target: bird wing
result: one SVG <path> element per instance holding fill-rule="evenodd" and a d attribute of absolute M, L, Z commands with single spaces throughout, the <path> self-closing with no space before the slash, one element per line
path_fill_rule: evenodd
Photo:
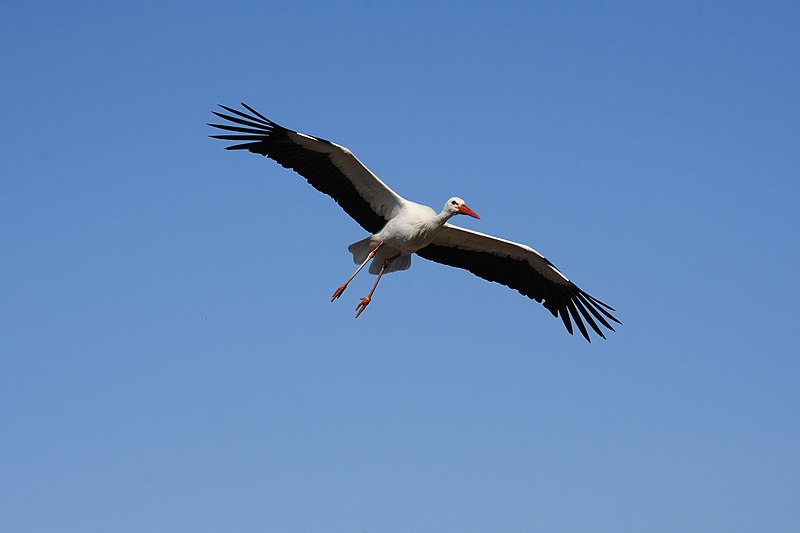
<path fill-rule="evenodd" d="M 247 113 L 221 105 L 229 114 L 213 112 L 229 124 L 208 124 L 213 127 L 236 133 L 211 136 L 218 139 L 243 142 L 225 148 L 229 150 L 246 150 L 271 158 L 284 167 L 296 171 L 318 190 L 330 196 L 357 222 L 370 233 L 377 233 L 399 210 L 407 202 L 387 186 L 346 148 L 329 141 L 287 129 L 268 119 L 242 102 Z"/>
<path fill-rule="evenodd" d="M 459 227 L 446 223 L 439 231 L 432 243 L 416 252 L 421 257 L 447 265 L 465 269 L 484 279 L 503 284 L 540 303 L 556 317 L 560 316 L 569 334 L 574 333 L 570 316 L 586 340 L 591 341 L 583 320 L 601 337 L 605 337 L 597 322 L 614 332 L 608 320 L 620 323 L 611 313 L 613 308 L 582 291 L 545 258 L 531 247 Z"/>

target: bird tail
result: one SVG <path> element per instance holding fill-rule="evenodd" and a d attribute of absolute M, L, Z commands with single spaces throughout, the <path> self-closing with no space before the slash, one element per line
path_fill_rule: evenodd
<path fill-rule="evenodd" d="M 378 245 L 378 241 L 374 239 L 374 235 L 363 239 L 348 246 L 348 251 L 353 254 L 354 263 L 361 264 L 366 260 L 370 252 Z"/>
<path fill-rule="evenodd" d="M 348 246 L 348 250 L 353 256 L 354 263 L 361 264 L 366 260 L 370 252 L 376 248 L 379 242 L 373 235 L 355 243 Z M 370 265 L 369 270 L 370 274 L 378 274 L 387 259 L 396 255 L 397 250 L 383 245 L 376 254 Z M 401 255 L 387 265 L 384 273 L 388 273 L 408 269 L 411 265 L 411 259 L 410 255 Z"/>
<path fill-rule="evenodd" d="M 372 274 L 378 274 L 387 259 L 396 255 L 397 251 L 393 249 L 381 247 L 370 265 L 369 272 Z M 408 269 L 411 265 L 411 255 L 401 255 L 389 263 L 386 267 L 384 273 L 389 273 Z"/>

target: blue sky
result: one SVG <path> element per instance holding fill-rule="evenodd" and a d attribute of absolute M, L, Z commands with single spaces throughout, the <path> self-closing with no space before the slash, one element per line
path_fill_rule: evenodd
<path fill-rule="evenodd" d="M 8 5 L 0 22 L 3 112 L 0 194 L 0 353 L 1 531 L 270 531 L 293 532 L 672 531 L 785 532 L 800 530 L 800 418 L 796 340 L 800 142 L 800 8 L 795 2 L 547 3 L 165 3 L 158 7 L 84 2 L 77 5 L 44 2 Z M 252 154 L 226 152 L 206 125 L 216 104 L 235 105 L 243 100 L 281 124 L 346 145 L 401 195 L 439 208 L 450 195 L 462 196 L 483 218 L 458 223 L 534 246 L 588 292 L 615 306 L 624 325 L 605 342 L 572 337 L 541 306 L 504 287 L 416 258 L 410 271 L 385 277 L 365 315 L 354 321 L 353 308 L 373 279 L 363 276 L 333 305 L 328 297 L 353 269 L 346 245 L 366 236 L 337 206 L 294 174 Z"/>

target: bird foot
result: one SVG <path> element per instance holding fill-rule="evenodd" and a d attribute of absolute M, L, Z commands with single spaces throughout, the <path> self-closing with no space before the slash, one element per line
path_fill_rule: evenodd
<path fill-rule="evenodd" d="M 346 283 L 337 288 L 336 290 L 333 294 L 331 298 L 331 302 L 340 297 L 347 287 L 348 283 Z"/>
<path fill-rule="evenodd" d="M 356 309 L 357 313 L 355 316 L 357 319 L 360 315 L 366 308 L 369 304 L 371 300 L 371 299 L 368 295 L 367 297 L 361 298 L 361 302 L 357 305 Z"/>

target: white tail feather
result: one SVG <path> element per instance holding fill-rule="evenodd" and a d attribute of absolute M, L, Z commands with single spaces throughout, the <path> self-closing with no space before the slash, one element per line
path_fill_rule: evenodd
<path fill-rule="evenodd" d="M 348 250 L 353 256 L 354 263 L 361 265 L 366 260 L 370 252 L 376 248 L 379 242 L 373 235 L 355 243 L 348 246 Z M 397 250 L 383 245 L 378 251 L 371 262 L 369 269 L 369 273 L 377 275 L 387 259 L 398 254 Z M 411 257 L 408 255 L 403 255 L 393 260 L 386 268 L 384 272 L 385 273 L 409 269 L 411 265 Z"/>
<path fill-rule="evenodd" d="M 348 246 L 348 251 L 353 254 L 354 263 L 361 264 L 366 260 L 370 252 L 377 246 L 378 242 L 374 240 L 374 236 L 370 236 L 360 241 L 354 243 Z"/>
<path fill-rule="evenodd" d="M 396 255 L 397 254 L 397 250 L 390 248 L 381 247 L 372 261 L 370 265 L 369 272 L 372 274 L 378 274 L 387 259 Z M 402 255 L 389 263 L 384 271 L 385 274 L 410 268 L 411 264 L 411 255 Z"/>

